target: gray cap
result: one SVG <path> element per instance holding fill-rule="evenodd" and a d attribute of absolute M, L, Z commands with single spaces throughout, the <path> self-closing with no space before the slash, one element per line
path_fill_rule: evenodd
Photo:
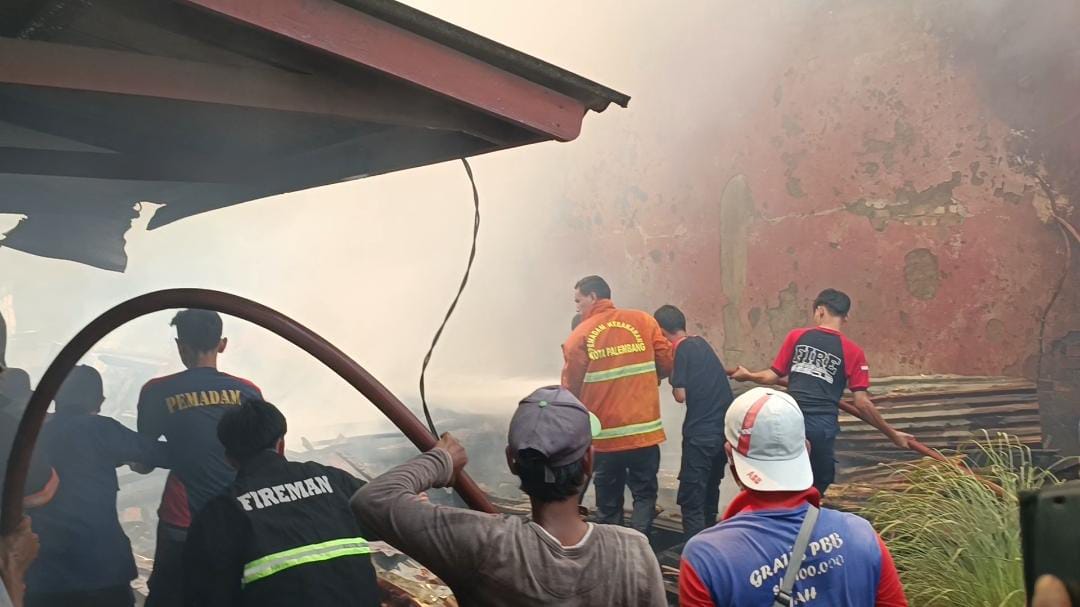
<path fill-rule="evenodd" d="M 592 439 L 600 430 L 599 420 L 570 392 L 559 386 L 549 386 L 538 389 L 521 401 L 510 423 L 507 442 L 513 454 L 528 449 L 534 450 L 546 456 L 548 467 L 560 467 L 579 461 L 591 447 Z"/>

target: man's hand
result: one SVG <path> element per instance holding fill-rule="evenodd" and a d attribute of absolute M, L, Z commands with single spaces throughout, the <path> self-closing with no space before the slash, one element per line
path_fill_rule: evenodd
<path fill-rule="evenodd" d="M 10 535 L 0 538 L 0 575 L 3 579 L 4 584 L 15 605 L 22 605 L 22 599 L 25 589 L 25 574 L 37 556 L 40 548 L 38 536 L 31 530 L 30 519 L 24 516 L 16 530 Z"/>
<path fill-rule="evenodd" d="M 903 449 L 909 449 L 909 440 L 914 439 L 912 435 L 908 433 L 900 431 L 895 431 L 891 439 L 894 445 Z"/>
<path fill-rule="evenodd" d="M 455 480 L 460 472 L 466 466 L 468 459 L 467 454 L 463 446 L 449 433 L 444 433 L 434 447 L 444 450 L 450 454 L 453 466 L 453 474 L 451 480 L 451 484 Z"/>
<path fill-rule="evenodd" d="M 1031 607 L 1073 607 L 1068 592 L 1064 584 L 1058 578 L 1048 575 L 1043 575 L 1036 582 Z"/>
<path fill-rule="evenodd" d="M 731 379 L 735 381 L 745 382 L 746 381 L 752 381 L 752 373 L 748 369 L 741 365 L 739 365 L 729 374 Z"/>

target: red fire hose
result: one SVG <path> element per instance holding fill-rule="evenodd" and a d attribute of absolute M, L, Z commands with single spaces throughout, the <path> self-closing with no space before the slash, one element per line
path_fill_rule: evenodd
<path fill-rule="evenodd" d="M 946 457 L 937 450 L 925 445 L 911 436 L 907 442 L 907 448 L 921 455 L 950 465 L 980 481 L 1000 497 L 1004 497 L 1005 491 L 1001 486 L 977 474 L 969 468 L 953 460 Z M 840 409 L 877 429 L 888 437 L 890 428 L 887 422 L 880 425 L 862 415 L 861 411 L 851 402 L 842 400 L 839 404 Z"/>
<path fill-rule="evenodd" d="M 125 301 L 102 314 L 80 331 L 60 352 L 45 372 L 31 398 L 19 425 L 9 458 L 0 514 L 0 535 L 8 535 L 14 531 L 22 517 L 22 498 L 31 456 L 48 408 L 64 379 L 81 358 L 101 339 L 113 330 L 131 320 L 154 312 L 176 308 L 196 308 L 213 310 L 249 321 L 273 332 L 309 353 L 336 373 L 360 392 L 378 408 L 422 451 L 430 449 L 437 441 L 420 420 L 384 386 L 361 366 L 338 348 L 309 329 L 272 309 L 253 301 L 224 292 L 201 289 L 168 289 L 147 294 Z M 471 508 L 488 513 L 497 512 L 484 493 L 463 470 L 457 477 L 454 487 Z"/>

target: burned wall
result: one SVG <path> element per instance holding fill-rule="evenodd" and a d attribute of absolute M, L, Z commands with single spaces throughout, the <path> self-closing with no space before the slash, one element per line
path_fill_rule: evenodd
<path fill-rule="evenodd" d="M 1048 343 L 1080 325 L 1078 282 L 1075 266 L 1065 281 L 1066 244 L 1051 212 L 1075 222 L 1071 193 L 1064 187 L 1045 188 L 1041 180 L 1062 184 L 1044 156 L 1016 159 L 1018 107 L 1005 112 L 991 98 L 985 65 L 959 53 L 952 18 L 915 1 L 875 2 L 818 2 L 814 11 L 771 15 L 770 37 L 715 44 L 754 63 L 753 70 L 733 68 L 702 73 L 718 92 L 717 117 L 702 116 L 691 131 L 628 141 L 595 164 L 587 182 L 571 184 L 573 210 L 565 224 L 582 257 L 610 274 L 618 300 L 645 307 L 670 302 L 685 308 L 694 330 L 710 338 L 729 364 L 767 365 L 787 330 L 808 322 L 811 299 L 823 287 L 847 290 L 855 303 L 847 332 L 866 347 L 875 375 L 942 373 L 1035 376 L 1042 333 Z M 1080 120 L 1061 126 L 1080 136 Z M 1046 311 L 1059 281 L 1062 285 L 1052 310 Z"/>

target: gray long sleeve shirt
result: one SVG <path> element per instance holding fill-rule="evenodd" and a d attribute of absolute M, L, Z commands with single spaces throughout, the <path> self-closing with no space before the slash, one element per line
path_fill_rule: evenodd
<path fill-rule="evenodd" d="M 514 516 L 496 515 L 432 504 L 419 499 L 418 494 L 433 487 L 448 486 L 453 472 L 450 454 L 436 448 L 378 477 L 355 494 L 350 505 L 362 525 L 430 569 L 450 586 L 462 606 L 523 606 L 558 605 L 570 607 L 612 606 L 663 606 L 667 605 L 659 564 L 644 535 L 621 526 L 593 524 L 578 545 L 564 546 L 539 525 Z"/>

